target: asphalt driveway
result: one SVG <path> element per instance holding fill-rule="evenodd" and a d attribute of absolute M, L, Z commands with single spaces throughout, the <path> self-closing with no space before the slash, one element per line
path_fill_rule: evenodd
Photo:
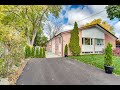
<path fill-rule="evenodd" d="M 98 69 L 94 67 L 75 60 L 70 59 L 62 57 L 58 57 L 60 58 L 51 58 L 37 59 L 33 59 L 30 61 L 28 63 L 24 69 L 23 73 L 21 75 L 17 81 L 17 85 L 111 85 L 115 84 L 120 85 L 120 77 L 112 74 L 107 74 L 102 70 Z"/>

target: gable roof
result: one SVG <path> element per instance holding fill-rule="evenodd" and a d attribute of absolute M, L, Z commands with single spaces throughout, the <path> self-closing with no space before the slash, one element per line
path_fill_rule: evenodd
<path fill-rule="evenodd" d="M 117 39 L 119 38 L 117 37 L 106 29 L 102 26 L 99 24 L 91 24 L 93 25 L 84 26 L 77 29 L 81 30 L 86 29 L 92 27 L 97 26 L 101 28 L 105 31 L 109 33 L 111 35 Z M 67 30 L 69 31 L 65 31 L 60 33 L 52 38 L 52 39 L 48 40 L 49 41 L 53 39 L 54 38 L 62 33 L 69 33 L 73 30 Z"/>

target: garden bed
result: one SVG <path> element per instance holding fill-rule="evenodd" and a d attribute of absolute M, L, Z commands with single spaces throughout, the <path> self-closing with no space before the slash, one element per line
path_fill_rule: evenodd
<path fill-rule="evenodd" d="M 21 65 L 15 70 L 15 73 L 14 73 L 9 76 L 8 75 L 8 80 L 11 86 L 12 85 L 16 85 L 17 80 L 21 74 L 23 70 L 27 63 L 27 60 L 23 61 L 22 61 Z"/>
<path fill-rule="evenodd" d="M 101 69 L 104 69 L 104 55 L 102 54 L 103 55 L 99 54 L 101 55 L 97 54 L 98 55 L 93 54 L 93 56 L 91 53 L 90 55 L 86 55 L 74 56 L 69 56 L 69 58 L 75 59 L 79 61 L 82 61 L 83 62 L 91 65 Z M 116 56 L 113 56 L 113 63 L 114 69 L 113 73 L 117 75 L 120 75 L 120 57 Z"/>

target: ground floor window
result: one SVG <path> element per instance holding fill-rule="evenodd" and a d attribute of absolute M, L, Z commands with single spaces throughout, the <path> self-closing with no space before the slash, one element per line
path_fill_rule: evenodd
<path fill-rule="evenodd" d="M 102 39 L 95 39 L 95 45 L 104 45 L 104 40 Z"/>
<path fill-rule="evenodd" d="M 82 38 L 82 44 L 85 45 L 92 45 L 93 43 L 91 42 L 93 42 L 92 38 L 84 38 L 86 37 Z"/>

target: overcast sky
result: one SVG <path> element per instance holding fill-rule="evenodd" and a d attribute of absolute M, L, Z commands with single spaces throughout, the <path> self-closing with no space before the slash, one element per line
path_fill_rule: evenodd
<path fill-rule="evenodd" d="M 104 21 L 106 21 L 106 22 L 114 27 L 115 35 L 118 37 L 120 37 L 120 21 L 116 18 L 112 20 L 111 21 L 108 17 L 107 19 L 107 14 L 105 8 L 108 5 L 63 5 L 63 9 L 61 10 L 59 18 L 55 18 L 52 14 L 50 14 L 48 19 L 49 19 L 51 24 L 60 24 L 62 28 L 62 31 L 66 31 L 72 29 L 75 21 L 77 22 L 79 27 L 82 25 L 86 24 L 88 21 L 88 23 L 93 20 L 96 19 L 100 18 Z M 46 27 L 45 25 L 44 27 Z M 85 19 L 86 18 L 88 19 Z"/>

